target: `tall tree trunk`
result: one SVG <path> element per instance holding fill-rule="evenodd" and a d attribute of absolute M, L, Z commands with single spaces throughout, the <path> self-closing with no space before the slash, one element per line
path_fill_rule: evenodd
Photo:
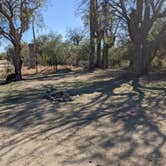
<path fill-rule="evenodd" d="M 102 69 L 104 69 L 105 57 L 105 51 L 103 47 L 102 53 L 101 66 Z"/>
<path fill-rule="evenodd" d="M 106 43 L 105 48 L 105 69 L 109 68 L 108 67 L 109 60 L 108 58 L 109 48 L 109 47 Z"/>
<path fill-rule="evenodd" d="M 36 73 L 38 73 L 38 66 L 37 53 L 36 39 L 35 28 L 35 16 L 33 16 L 32 21 L 32 29 L 33 37 L 34 47 L 35 61 L 36 61 L 35 63 L 36 65 L 35 64 L 36 69 Z"/>
<path fill-rule="evenodd" d="M 98 37 L 97 42 L 97 56 L 96 63 L 96 67 L 99 67 L 100 69 L 101 65 L 101 41 Z"/>
<path fill-rule="evenodd" d="M 96 67 L 100 68 L 101 66 L 101 46 L 102 34 L 102 30 L 101 25 L 102 27 L 101 20 L 101 16 L 99 15 L 99 11 L 98 0 L 96 0 L 96 10 L 95 8 L 96 12 L 96 20 L 95 18 L 96 24 L 95 23 L 96 30 L 95 28 L 96 32 L 96 41 L 97 47 L 97 51 L 96 55 L 97 53 L 96 62 Z"/>
<path fill-rule="evenodd" d="M 95 14 L 96 0 L 90 0 L 90 48 L 89 63 L 89 69 L 93 69 L 94 67 L 95 49 L 95 21 L 96 23 L 95 18 L 96 18 Z"/>
<path fill-rule="evenodd" d="M 153 24 L 153 20 L 151 20 L 150 9 L 150 1 L 145 1 L 145 8 L 143 8 L 143 5 L 144 1 L 142 0 L 137 0 L 137 6 L 136 10 L 132 10 L 130 14 L 130 19 L 128 19 L 128 28 L 131 40 L 133 44 L 134 50 L 134 59 L 133 64 L 134 62 L 134 68 L 137 75 L 144 75 L 148 74 L 149 70 L 150 63 L 150 59 L 151 53 L 148 44 L 148 40 L 147 42 L 149 32 Z M 143 17 L 143 13 L 144 11 L 144 15 Z"/>
<path fill-rule="evenodd" d="M 22 79 L 22 71 L 21 73 L 22 66 L 21 51 L 21 46 L 22 45 L 19 44 L 15 45 L 14 50 L 15 55 L 14 62 L 15 72 L 16 76 L 16 80 L 18 81 Z"/>
<path fill-rule="evenodd" d="M 135 56 L 133 63 L 134 61 L 134 66 L 136 74 L 139 75 L 147 75 L 149 72 L 150 67 L 151 63 L 150 57 L 152 52 L 151 51 L 149 47 L 148 48 L 148 43 L 142 39 L 136 38 L 138 39 L 135 43 L 134 48 L 135 48 L 134 50 L 135 54 L 134 58 Z"/>
<path fill-rule="evenodd" d="M 103 51 L 102 64 L 102 68 L 104 69 L 108 68 L 108 58 L 109 44 L 110 44 L 108 40 L 109 34 L 108 35 L 109 31 L 109 20 L 110 22 L 109 17 L 109 5 L 108 0 L 103 0 L 102 8 L 103 16 L 104 16 L 103 23 L 103 27 L 104 25 L 103 30 L 103 43 L 104 41 L 103 46 Z"/>
<path fill-rule="evenodd" d="M 108 54 L 109 48 L 107 44 L 105 43 L 104 42 L 103 50 L 102 63 L 102 68 L 104 69 L 108 68 Z"/>
<path fill-rule="evenodd" d="M 150 56 L 151 53 L 148 47 L 148 43 L 143 43 L 142 54 L 142 59 L 143 63 L 142 61 L 143 67 L 141 72 L 143 75 L 147 75 L 149 72 L 149 71 L 151 64 L 150 58 L 151 54 Z"/>

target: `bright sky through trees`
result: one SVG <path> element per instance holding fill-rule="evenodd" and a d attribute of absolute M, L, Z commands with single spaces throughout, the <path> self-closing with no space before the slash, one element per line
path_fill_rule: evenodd
<path fill-rule="evenodd" d="M 76 14 L 76 10 L 78 7 L 78 0 L 49 0 L 47 4 L 47 5 L 46 9 L 43 10 L 43 14 L 45 26 L 43 29 L 44 30 L 39 30 L 37 31 L 37 35 L 40 35 L 44 33 L 50 32 L 56 32 L 62 34 L 64 38 L 66 34 L 66 30 L 71 27 L 75 27 L 82 26 L 81 18 L 77 15 Z M 32 33 L 31 28 L 29 31 L 24 34 L 23 40 L 29 42 L 32 40 Z M 6 41 L 2 41 L 1 44 L 0 48 L 0 52 L 3 51 L 3 50 L 6 45 Z"/>

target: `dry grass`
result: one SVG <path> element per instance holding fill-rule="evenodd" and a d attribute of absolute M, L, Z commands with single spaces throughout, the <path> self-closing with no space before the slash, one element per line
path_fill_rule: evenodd
<path fill-rule="evenodd" d="M 40 74 L 47 74 L 55 72 L 54 73 L 56 72 L 49 66 L 38 66 L 37 69 L 37 73 Z M 28 69 L 27 67 L 23 67 L 22 72 L 23 76 L 32 75 L 36 74 L 36 69 Z M 82 68 L 76 68 L 72 66 L 62 65 L 64 66 L 58 65 L 58 70 L 69 69 L 74 70 L 72 71 L 79 70 Z"/>
<path fill-rule="evenodd" d="M 37 72 L 36 73 L 36 69 L 27 69 L 29 68 L 25 66 L 22 68 L 22 72 L 23 76 L 29 76 L 34 75 L 38 73 L 39 74 L 46 74 L 56 72 L 49 66 L 43 66 L 39 65 L 37 68 Z M 82 68 L 76 68 L 72 66 L 63 65 L 65 66 L 58 65 L 58 70 L 69 69 L 76 71 L 74 70 L 79 70 Z M 0 68 L 0 78 L 2 79 L 6 77 L 5 68 L 4 66 L 4 68 Z M 13 70 L 14 72 L 14 69 Z"/>

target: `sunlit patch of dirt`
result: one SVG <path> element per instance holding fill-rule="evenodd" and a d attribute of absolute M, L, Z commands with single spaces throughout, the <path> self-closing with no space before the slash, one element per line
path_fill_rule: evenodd
<path fill-rule="evenodd" d="M 104 72 L 99 70 L 90 73 L 86 72 L 81 73 L 77 72 L 66 73 L 37 76 L 27 76 L 25 80 L 0 87 L 0 166 L 47 166 L 97 166 L 124 165 L 124 166 L 143 165 L 155 166 L 158 165 L 164 166 L 166 162 L 166 83 L 158 81 L 152 83 L 144 82 L 136 79 L 126 80 L 116 78 L 116 72 L 113 73 L 111 69 Z M 60 103 L 53 103 L 47 100 L 43 97 L 48 87 L 63 89 L 72 96 L 72 101 Z"/>

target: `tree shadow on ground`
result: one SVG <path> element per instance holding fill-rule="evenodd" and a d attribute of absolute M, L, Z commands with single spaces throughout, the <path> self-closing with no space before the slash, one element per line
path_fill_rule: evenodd
<path fill-rule="evenodd" d="M 81 85 L 82 86 L 76 88 L 72 87 L 67 90 L 75 99 L 81 98 L 78 102 L 50 104 L 47 100 L 43 99 L 44 92 L 48 88 L 44 86 L 39 89 L 26 89 L 22 91 L 16 91 L 13 95 L 7 96 L 0 101 L 0 106 L 3 106 L 0 112 L 0 128 L 8 129 L 12 129 L 13 132 L 9 135 L 10 139 L 4 140 L 4 144 L 0 144 L 0 157 L 5 155 L 21 144 L 23 145 L 31 141 L 39 139 L 43 140 L 54 138 L 54 144 L 51 146 L 56 148 L 60 143 L 66 144 L 72 140 L 75 142 L 73 145 L 76 152 L 71 152 L 71 156 L 67 150 L 61 154 L 62 156 L 67 154 L 65 161 L 70 165 L 83 162 L 85 161 L 96 162 L 102 165 L 108 165 L 117 163 L 121 164 L 124 162 L 134 164 L 138 163 L 139 161 L 144 163 L 151 163 L 155 165 L 163 164 L 165 155 L 166 135 L 160 125 L 165 124 L 166 112 L 166 89 L 164 88 L 148 87 L 141 85 L 138 78 L 129 78 L 124 80 L 120 77 L 112 79 L 104 80 L 100 80 Z M 114 91 L 121 87 L 126 84 L 133 88 L 130 90 Z M 32 148 L 32 152 L 38 150 L 43 147 L 39 146 Z M 31 130 L 30 134 L 21 135 L 21 133 Z M 88 95 L 94 94 L 98 93 L 92 97 L 88 98 Z M 83 153 L 87 155 L 83 157 L 80 157 Z M 86 102 L 81 101 L 87 98 Z M 57 137 L 61 139 L 56 140 Z"/>
<path fill-rule="evenodd" d="M 27 76 L 23 79 L 26 80 L 43 80 L 41 81 L 48 80 L 55 80 L 60 79 L 65 77 L 78 76 L 92 73 L 95 71 L 91 70 L 93 71 L 85 70 L 79 70 L 73 71 L 69 69 L 61 69 L 63 70 L 59 70 L 56 72 L 52 72 L 39 74 L 35 74 L 32 76 L 33 75 L 29 76 Z"/>

